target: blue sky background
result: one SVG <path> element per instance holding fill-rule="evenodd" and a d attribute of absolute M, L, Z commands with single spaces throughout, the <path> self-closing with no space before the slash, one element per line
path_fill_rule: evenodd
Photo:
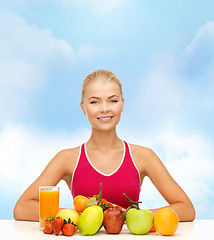
<path fill-rule="evenodd" d="M 88 73 L 100 68 L 111 70 L 116 73 L 122 82 L 125 100 L 125 107 L 121 121 L 118 127 L 118 135 L 129 142 L 146 146 L 152 148 L 162 160 L 171 174 L 193 201 L 198 219 L 213 219 L 214 213 L 214 159 L 214 126 L 214 2 L 210 0 L 169 1 L 137 0 L 84 0 L 80 1 L 72 0 L 12 0 L 6 1 L 0 0 L 0 158 L 2 166 L 0 170 L 0 210 L 0 219 L 12 219 L 12 212 L 14 205 L 21 194 L 38 176 L 53 156 L 62 148 L 75 147 L 86 141 L 90 135 L 90 127 L 79 106 L 81 85 L 82 81 Z M 159 207 L 167 204 L 148 179 L 145 179 L 140 197 L 143 202 L 142 207 L 149 208 Z M 61 190 L 60 203 L 62 207 L 72 207 L 72 197 L 64 183 L 60 183 Z"/>

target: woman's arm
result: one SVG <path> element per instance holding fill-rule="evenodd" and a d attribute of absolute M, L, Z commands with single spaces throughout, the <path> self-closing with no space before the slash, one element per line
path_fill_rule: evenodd
<path fill-rule="evenodd" d="M 68 149 L 70 150 L 63 150 L 60 152 L 51 160 L 42 173 L 27 189 L 21 196 L 18 200 L 15 206 L 14 211 L 14 219 L 16 220 L 39 221 L 39 186 L 56 186 L 61 179 L 65 179 L 66 181 L 68 175 L 73 174 L 68 172 L 68 167 L 71 162 L 70 159 L 72 159 L 72 153 L 72 149 Z"/>
<path fill-rule="evenodd" d="M 180 221 L 193 221 L 195 218 L 195 211 L 192 203 L 186 194 L 182 189 L 171 176 L 164 165 L 154 152 L 150 149 L 144 149 L 144 154 L 143 152 L 145 162 L 144 163 L 144 172 L 145 176 L 148 176 L 165 200 L 169 203 L 169 207 L 173 210 L 175 211 L 178 216 Z M 159 209 L 151 209 L 154 215 L 162 208 L 157 208 Z"/>

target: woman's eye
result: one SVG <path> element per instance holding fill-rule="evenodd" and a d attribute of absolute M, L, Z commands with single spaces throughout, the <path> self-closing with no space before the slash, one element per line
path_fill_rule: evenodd
<path fill-rule="evenodd" d="M 116 100 L 111 100 L 112 104 L 113 103 L 119 102 Z"/>
<path fill-rule="evenodd" d="M 99 102 L 95 101 L 91 101 L 90 104 L 97 104 Z"/>

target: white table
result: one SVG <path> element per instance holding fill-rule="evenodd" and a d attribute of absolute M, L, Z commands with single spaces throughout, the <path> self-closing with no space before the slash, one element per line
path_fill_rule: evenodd
<path fill-rule="evenodd" d="M 44 234 L 39 228 L 39 222 L 34 222 L 7 220 L 0 220 L 0 227 L 1 239 L 10 239 L 10 240 L 14 239 L 19 240 L 17 239 L 31 240 L 40 239 L 44 240 L 48 239 L 57 240 L 64 239 L 68 239 L 70 238 L 62 235 L 57 235 L 59 236 Z M 173 239 L 205 239 L 210 240 L 214 239 L 213 232 L 214 224 L 214 220 L 195 220 L 194 222 L 190 222 L 180 223 L 176 233 L 169 237 L 167 238 Z M 127 228 L 125 224 L 121 233 L 116 235 L 106 234 L 103 227 L 99 232 L 92 236 L 82 237 L 78 231 L 70 239 L 77 239 L 84 238 L 88 240 L 93 239 L 125 239 L 148 239 L 152 240 L 165 239 L 168 237 L 162 236 L 157 233 L 149 233 L 145 235 L 132 235 Z"/>

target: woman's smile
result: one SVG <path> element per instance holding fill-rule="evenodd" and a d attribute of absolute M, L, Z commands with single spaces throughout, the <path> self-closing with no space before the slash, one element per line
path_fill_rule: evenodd
<path fill-rule="evenodd" d="M 106 123 L 110 122 L 113 117 L 114 116 L 106 116 L 104 117 L 98 117 L 97 119 L 101 121 L 102 122 Z"/>

